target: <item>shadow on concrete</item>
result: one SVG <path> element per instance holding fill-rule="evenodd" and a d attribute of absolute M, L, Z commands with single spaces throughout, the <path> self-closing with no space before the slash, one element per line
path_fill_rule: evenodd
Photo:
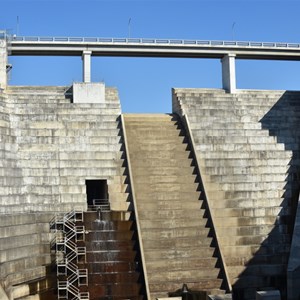
<path fill-rule="evenodd" d="M 300 181 L 300 92 L 286 91 L 273 106 L 260 120 L 263 129 L 269 131 L 269 135 L 276 137 L 278 143 L 283 143 L 286 150 L 291 151 L 291 156 L 285 181 L 284 192 L 281 196 L 281 209 L 276 218 L 275 226 L 272 231 L 268 234 L 266 239 L 261 243 L 260 248 L 256 251 L 251 260 L 247 262 L 244 272 L 239 275 L 239 278 L 233 286 L 233 299 L 255 299 L 254 291 L 275 289 L 280 290 L 282 299 L 286 299 L 287 295 L 287 269 L 294 223 L 299 193 Z M 255 277 L 255 273 L 259 274 L 259 278 Z"/>
<path fill-rule="evenodd" d="M 214 267 L 219 270 L 217 278 L 221 280 L 220 286 L 215 288 L 225 291 L 223 292 L 228 292 L 229 288 L 222 259 L 214 225 L 212 219 L 211 213 L 208 206 L 207 198 L 204 187 L 203 182 L 197 162 L 195 151 L 193 148 L 192 143 L 187 130 L 187 124 L 184 123 L 185 119 L 181 120 L 179 116 L 175 114 L 172 114 L 172 120 L 175 121 L 175 125 L 179 131 L 179 136 L 185 137 L 184 138 L 182 143 L 187 145 L 186 150 L 189 154 L 189 159 L 191 160 L 192 174 L 195 175 L 195 182 L 197 185 L 197 191 L 199 194 L 199 201 L 202 201 L 201 209 L 205 211 L 203 217 L 206 221 L 205 228 L 209 229 L 207 236 L 207 238 L 211 238 L 210 248 L 213 248 L 214 250 L 212 257 L 217 258 L 216 263 Z M 193 291 L 194 294 L 200 293 L 202 291 Z M 198 299 L 197 297 L 192 299 Z"/>

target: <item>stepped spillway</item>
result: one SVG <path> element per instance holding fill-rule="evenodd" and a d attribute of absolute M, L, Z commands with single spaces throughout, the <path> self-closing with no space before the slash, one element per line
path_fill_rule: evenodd
<path fill-rule="evenodd" d="M 222 282 L 220 275 L 220 270 L 216 265 L 219 257 L 215 257 L 215 249 L 212 245 L 213 239 L 210 234 L 209 222 L 205 215 L 205 211 L 194 166 L 192 166 L 192 157 L 182 127 L 175 115 L 124 115 L 128 148 L 127 150 L 131 164 L 132 176 L 131 181 L 134 186 L 136 203 L 135 209 L 140 227 L 141 242 L 143 246 L 146 276 L 149 286 L 150 298 L 167 297 L 169 292 L 175 292 L 185 283 L 192 289 L 220 293 Z"/>

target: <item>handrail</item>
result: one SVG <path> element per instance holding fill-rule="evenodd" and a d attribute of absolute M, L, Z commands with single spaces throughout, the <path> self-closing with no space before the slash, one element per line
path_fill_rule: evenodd
<path fill-rule="evenodd" d="M 71 284 L 67 284 L 67 288 L 69 292 L 71 292 L 74 296 L 78 297 L 79 293 L 79 289 L 75 287 L 75 286 Z"/>
<path fill-rule="evenodd" d="M 201 175 L 200 159 L 197 152 L 193 135 L 191 131 L 190 123 L 187 115 L 185 113 L 180 119 L 184 121 L 183 123 L 189 139 L 190 141 L 190 145 L 195 158 L 196 167 L 199 173 L 198 173 L 203 186 L 203 192 L 205 196 L 204 196 L 206 200 L 207 210 L 212 226 L 215 238 L 216 246 L 219 252 L 221 263 L 224 273 L 227 286 L 228 292 L 232 292 L 232 287 L 230 282 L 230 278 L 228 273 L 227 268 L 225 261 L 219 241 L 218 233 L 217 233 L 215 224 L 213 216 L 211 212 L 211 206 L 209 198 L 206 192 L 205 191 L 205 182 L 203 182 L 203 178 Z"/>
<path fill-rule="evenodd" d="M 67 264 L 72 264 L 72 261 L 76 258 L 77 254 L 76 252 L 71 252 L 66 255 L 66 260 L 65 260 Z"/>
<path fill-rule="evenodd" d="M 207 40 L 202 40 L 192 39 L 188 40 L 184 39 L 177 39 L 135 38 L 111 38 L 89 37 L 49 37 L 27 36 L 13 36 L 11 39 L 12 42 L 37 42 L 41 43 L 52 42 L 81 43 L 92 43 L 115 44 L 134 44 L 169 45 L 179 45 L 186 46 L 184 45 L 195 46 L 216 46 L 225 47 L 229 46 L 236 47 L 244 47 L 267 48 L 293 48 L 300 49 L 300 43 L 276 42 L 267 42 L 245 41 L 239 41 Z"/>
<path fill-rule="evenodd" d="M 109 199 L 93 199 L 93 203 L 92 207 L 97 209 L 104 210 L 110 210 L 110 206 Z"/>
<path fill-rule="evenodd" d="M 63 223 L 63 214 L 56 214 L 50 221 L 49 223 L 50 229 L 54 229 L 57 230 L 57 224 L 59 223 Z"/>
<path fill-rule="evenodd" d="M 83 300 L 89 300 L 89 292 L 81 292 L 80 295 L 80 299 Z"/>
<path fill-rule="evenodd" d="M 93 204 L 94 206 L 99 205 L 105 205 L 109 204 L 109 199 L 93 199 Z"/>
<path fill-rule="evenodd" d="M 144 277 L 145 285 L 146 289 L 147 299 L 151 299 L 150 296 L 149 286 L 148 282 L 146 266 L 144 253 L 143 249 L 143 245 L 140 226 L 136 200 L 135 191 L 134 187 L 133 180 L 131 165 L 129 151 L 127 140 L 126 125 L 125 127 L 124 116 L 125 115 L 121 114 L 121 123 L 123 134 L 124 143 L 125 149 L 125 154 L 127 162 L 128 168 L 129 177 L 131 189 L 132 198 L 135 211 L 135 215 L 137 230 L 138 237 L 139 241 L 141 256 L 142 264 L 144 273 Z"/>
<path fill-rule="evenodd" d="M 86 253 L 86 247 L 77 247 L 77 254 L 80 255 L 85 255 Z"/>
<path fill-rule="evenodd" d="M 69 285 L 74 285 L 72 284 L 78 280 L 78 278 L 77 273 L 74 273 L 68 277 L 67 282 Z"/>

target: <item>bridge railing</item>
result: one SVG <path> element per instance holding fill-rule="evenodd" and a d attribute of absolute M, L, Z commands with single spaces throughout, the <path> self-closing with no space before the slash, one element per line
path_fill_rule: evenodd
<path fill-rule="evenodd" d="M 81 43 L 106 43 L 137 44 L 143 44 L 166 45 L 178 45 L 213 46 L 218 46 L 225 47 L 229 46 L 238 47 L 273 48 L 300 48 L 300 44 L 298 43 L 269 42 L 263 42 L 241 41 L 227 41 L 205 40 L 196 40 L 174 39 L 163 39 L 141 38 L 109 38 L 87 37 L 44 37 L 22 36 L 13 36 L 11 41 L 24 42 L 63 42 L 72 43 L 76 42 Z"/>

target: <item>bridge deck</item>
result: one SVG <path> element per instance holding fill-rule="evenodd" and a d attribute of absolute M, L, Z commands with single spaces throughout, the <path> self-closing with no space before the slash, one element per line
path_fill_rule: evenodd
<path fill-rule="evenodd" d="M 204 58 L 222 58 L 228 54 L 234 54 L 237 59 L 253 59 L 276 60 L 300 60 L 300 44 L 296 43 L 256 42 L 232 41 L 220 41 L 186 40 L 174 39 L 118 38 L 54 37 L 13 37 L 9 42 L 9 55 L 40 55 L 71 56 L 81 56 L 84 50 L 91 51 L 93 56 L 113 56 L 136 57 L 163 57 Z"/>

